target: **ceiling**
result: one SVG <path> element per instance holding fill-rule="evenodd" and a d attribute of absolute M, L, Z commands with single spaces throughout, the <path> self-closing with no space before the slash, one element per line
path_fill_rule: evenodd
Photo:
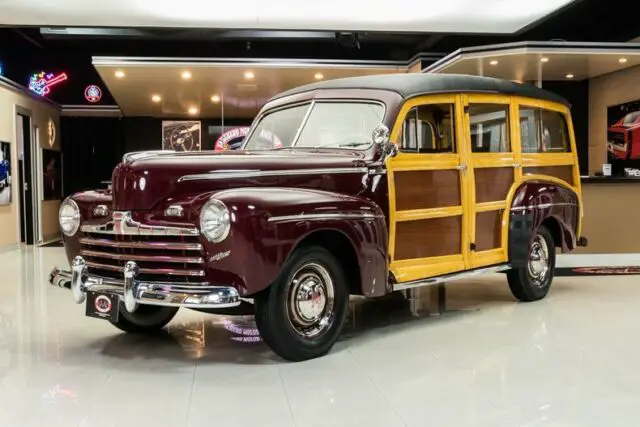
<path fill-rule="evenodd" d="M 190 117 L 220 118 L 224 111 L 224 117 L 243 118 L 252 118 L 269 98 L 287 89 L 317 81 L 316 76 L 325 79 L 375 74 L 407 72 L 407 65 L 384 65 L 332 63 L 293 63 L 249 61 L 225 62 L 220 63 L 203 61 L 181 62 L 159 59 L 142 59 L 94 58 L 94 66 L 125 116 L 149 116 L 171 118 Z M 187 81 L 181 75 L 188 70 L 191 76 Z M 249 80 L 245 75 L 247 71 L 255 76 Z M 121 71 L 125 77 L 116 77 L 116 71 Z M 213 96 L 219 96 L 220 100 L 211 101 Z M 162 100 L 154 102 L 154 95 Z"/>
<path fill-rule="evenodd" d="M 528 42 L 488 46 L 461 49 L 430 65 L 423 71 L 428 72 L 463 74 L 474 74 L 519 81 L 536 81 L 540 79 L 546 81 L 584 80 L 635 66 L 640 65 L 640 44 L 600 43 L 543 42 Z"/>
<path fill-rule="evenodd" d="M 245 0 L 241 2 L 204 2 L 200 0 L 111 0 L 107 2 L 66 0 L 13 0 L 0 3 L 0 14 L 4 25 L 17 26 L 76 26 L 118 27 L 229 28 L 352 31 L 483 33 L 508 34 L 518 31 L 554 12 L 574 2 L 574 0 L 405 0 L 379 4 L 373 7 L 370 0 L 295 2 L 288 0 Z"/>

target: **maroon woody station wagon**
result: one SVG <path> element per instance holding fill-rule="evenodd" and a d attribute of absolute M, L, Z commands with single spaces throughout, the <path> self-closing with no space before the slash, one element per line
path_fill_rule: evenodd
<path fill-rule="evenodd" d="M 523 302 L 544 298 L 553 280 L 556 248 L 567 251 L 587 242 L 580 234 L 582 210 L 579 175 L 569 107 L 561 97 L 531 86 L 482 77 L 418 74 L 361 77 L 322 82 L 288 91 L 270 100 L 255 119 L 241 150 L 197 153 L 145 152 L 127 154 L 113 172 L 111 193 L 88 191 L 69 196 L 61 205 L 59 218 L 71 271 L 54 268 L 50 280 L 53 285 L 70 288 L 76 303 L 86 302 L 87 315 L 106 319 L 125 332 L 146 333 L 164 327 L 181 307 L 216 313 L 225 312 L 247 300 L 253 300 L 257 326 L 265 342 L 286 360 L 303 360 L 327 354 L 338 337 L 347 316 L 349 294 L 379 297 L 389 293 L 488 272 L 504 271 L 513 294 Z"/>

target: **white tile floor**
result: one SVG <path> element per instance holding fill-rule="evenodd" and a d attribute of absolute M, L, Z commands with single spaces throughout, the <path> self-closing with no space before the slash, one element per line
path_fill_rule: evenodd
<path fill-rule="evenodd" d="M 406 303 L 397 299 L 357 303 L 353 320 L 334 350 L 324 358 L 297 364 L 286 363 L 276 358 L 256 336 L 251 319 L 207 315 L 185 310 L 170 324 L 166 337 L 140 338 L 123 335 L 108 323 L 84 317 L 84 307 L 74 304 L 68 291 L 45 284 L 51 265 L 67 265 L 61 248 L 49 248 L 32 251 L 13 251 L 0 255 L 0 427 L 86 427 L 307 426 L 454 426 L 531 426 L 624 427 L 640 425 L 640 372 L 639 368 L 640 277 L 558 277 L 548 298 L 537 303 L 519 304 L 512 299 L 503 276 L 497 275 L 449 285 L 447 294 L 449 310 L 445 315 L 409 319 Z"/>

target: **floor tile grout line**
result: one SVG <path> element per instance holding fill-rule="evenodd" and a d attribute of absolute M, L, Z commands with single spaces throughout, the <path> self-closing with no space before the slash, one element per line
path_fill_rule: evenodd
<path fill-rule="evenodd" d="M 281 370 L 280 368 L 276 368 L 278 373 L 279 378 L 284 392 L 291 419 L 293 423 L 294 427 L 297 427 L 298 425 L 295 419 L 295 417 L 292 408 L 290 399 L 282 375 Z"/>
<path fill-rule="evenodd" d="M 185 421 L 185 427 L 189 427 L 191 409 L 192 399 L 195 386 L 195 380 L 197 369 L 198 364 L 197 359 L 194 362 L 194 366 L 192 378 L 192 382 L 191 386 L 188 400 L 187 405 L 187 411 Z"/>
<path fill-rule="evenodd" d="M 396 409 L 391 403 L 383 392 L 379 386 L 367 372 L 362 364 L 355 354 L 353 353 L 349 347 L 347 347 L 347 350 L 358 366 L 362 369 L 364 374 L 369 381 L 376 389 L 379 392 L 383 399 L 396 416 L 401 422 L 405 427 L 409 426 L 408 425 L 407 421 L 398 413 Z"/>

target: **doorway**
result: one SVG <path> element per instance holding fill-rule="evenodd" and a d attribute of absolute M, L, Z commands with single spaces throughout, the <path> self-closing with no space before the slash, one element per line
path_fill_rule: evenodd
<path fill-rule="evenodd" d="M 22 244 L 32 245 L 41 240 L 39 220 L 39 201 L 37 195 L 37 180 L 38 172 L 34 154 L 37 153 L 36 140 L 36 135 L 32 123 L 31 113 L 28 111 L 16 106 L 16 131 L 18 154 L 18 183 L 20 210 L 20 240 Z"/>

